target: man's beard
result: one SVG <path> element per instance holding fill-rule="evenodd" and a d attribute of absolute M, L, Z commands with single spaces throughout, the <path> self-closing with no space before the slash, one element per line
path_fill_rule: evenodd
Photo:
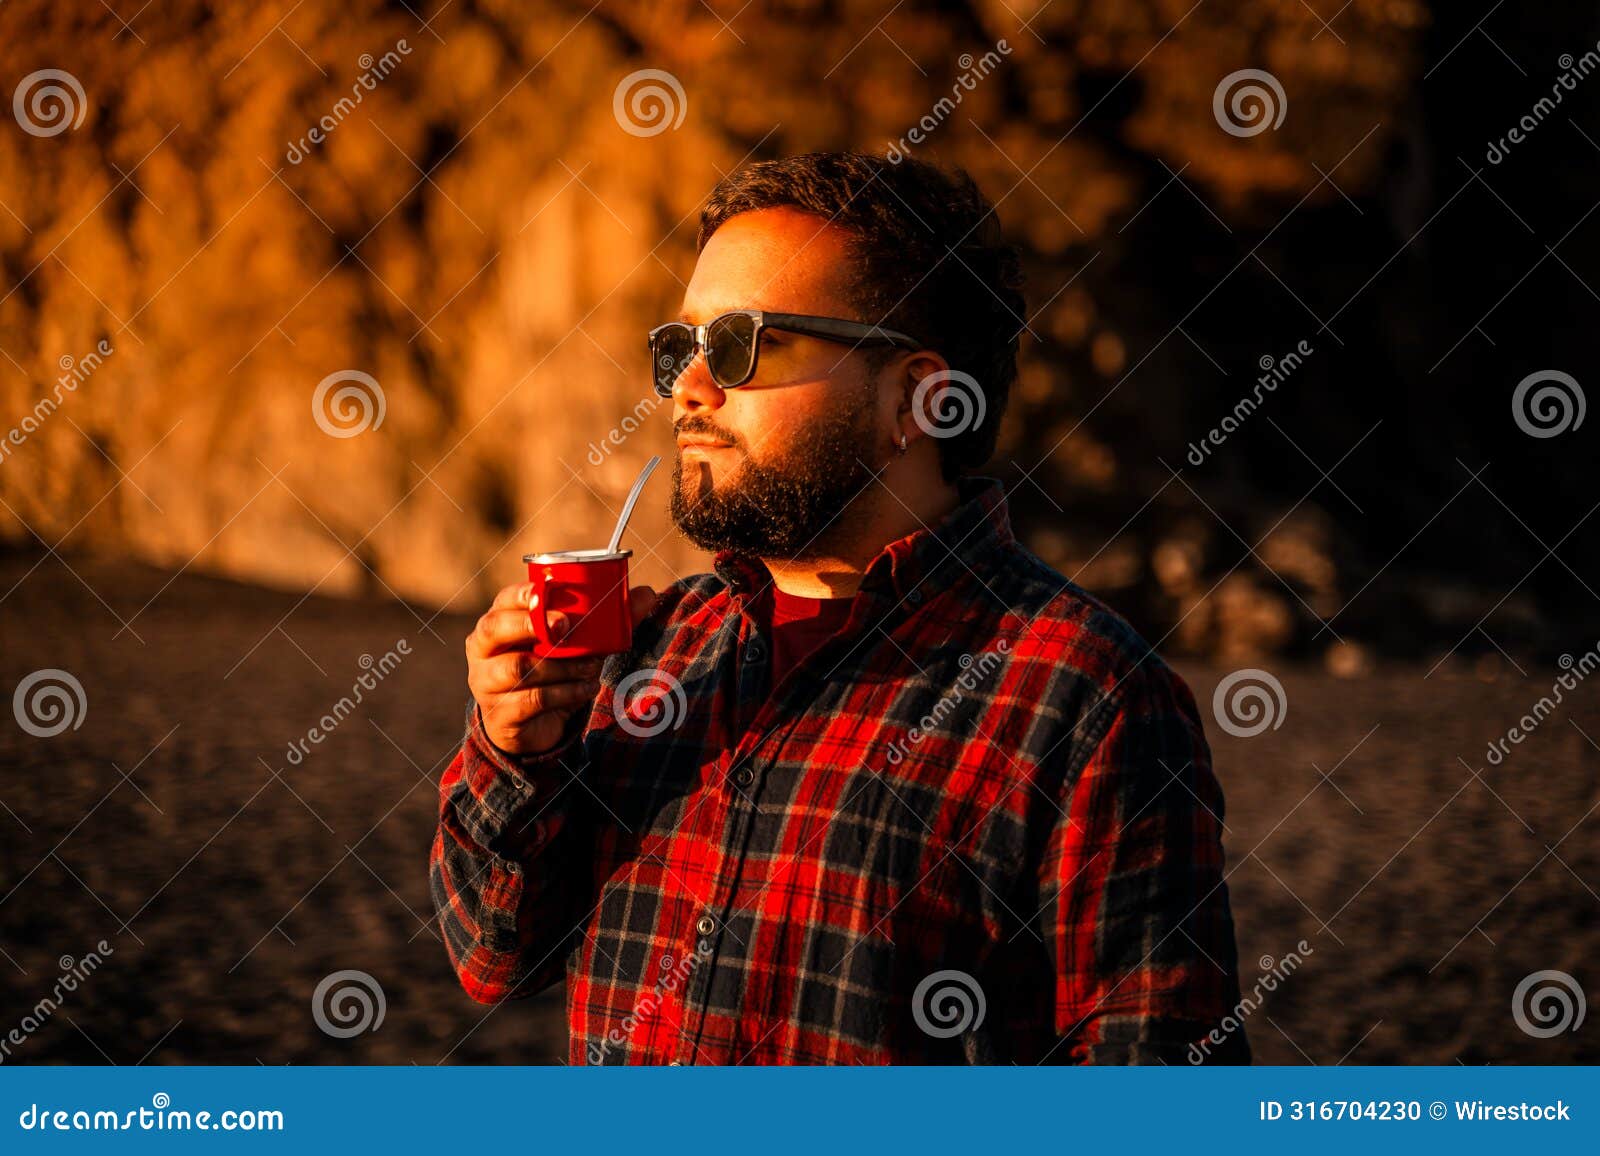
<path fill-rule="evenodd" d="M 730 550 L 763 558 L 795 559 L 823 553 L 830 538 L 847 531 L 850 503 L 876 476 L 870 465 L 873 443 L 871 394 L 866 392 L 856 406 L 801 429 L 779 459 L 758 465 L 741 438 L 733 448 L 743 456 L 736 469 L 713 490 L 697 480 L 685 494 L 683 455 L 680 451 L 674 474 L 671 513 L 677 528 L 698 547 L 710 551 Z M 690 418 L 679 424 L 678 432 L 726 437 L 728 432 Z M 690 462 L 690 477 L 712 469 L 708 462 Z"/>

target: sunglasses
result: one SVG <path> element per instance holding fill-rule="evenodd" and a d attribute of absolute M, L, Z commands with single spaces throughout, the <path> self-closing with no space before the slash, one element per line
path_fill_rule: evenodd
<path fill-rule="evenodd" d="M 675 380 L 691 364 L 697 354 L 703 351 L 712 380 L 721 388 L 730 389 L 746 384 L 755 374 L 762 330 L 769 328 L 836 342 L 856 344 L 888 344 L 908 350 L 921 349 L 921 343 L 903 333 L 877 326 L 837 318 L 751 310 L 737 310 L 723 314 L 698 327 L 682 322 L 670 322 L 652 329 L 648 336 L 653 368 L 654 389 L 659 396 L 670 397 Z"/>

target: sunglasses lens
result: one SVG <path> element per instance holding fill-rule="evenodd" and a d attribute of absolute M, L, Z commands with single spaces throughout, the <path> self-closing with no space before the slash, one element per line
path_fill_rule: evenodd
<path fill-rule="evenodd" d="M 688 367 L 694 356 L 694 331 L 686 324 L 672 323 L 661 328 L 651 340 L 655 391 L 663 397 L 671 396 L 673 385 L 679 375 Z"/>
<path fill-rule="evenodd" d="M 742 383 L 751 375 L 755 358 L 756 324 L 754 317 L 744 314 L 728 314 L 712 322 L 707 333 L 707 363 L 714 381 L 725 389 Z"/>

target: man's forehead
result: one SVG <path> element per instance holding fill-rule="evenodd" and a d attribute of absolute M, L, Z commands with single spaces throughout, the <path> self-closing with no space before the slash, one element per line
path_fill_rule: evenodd
<path fill-rule="evenodd" d="M 739 214 L 725 222 L 706 242 L 685 293 L 679 320 L 698 324 L 729 310 L 750 308 L 797 313 L 835 313 L 842 301 L 850 272 L 847 234 L 820 217 L 790 209 L 772 209 Z"/>

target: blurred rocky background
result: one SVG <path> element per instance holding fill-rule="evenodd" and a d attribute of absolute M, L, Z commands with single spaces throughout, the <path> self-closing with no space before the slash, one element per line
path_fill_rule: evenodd
<path fill-rule="evenodd" d="M 1228 852 L 1246 983 L 1304 938 L 1317 954 L 1247 1028 L 1269 1062 L 1567 1062 L 1596 1056 L 1593 1028 L 1542 1039 L 1518 1028 L 1510 998 L 1524 976 L 1559 968 L 1593 985 L 1600 878 L 1592 834 L 1600 720 L 1586 682 L 1499 765 L 1485 755 L 1600 638 L 1595 419 L 1583 420 L 1600 310 L 1600 8 L 1564 0 L 1528 9 L 1487 0 L 979 0 L 975 3 L 477 0 L 278 0 L 253 6 L 181 0 L 5 0 L 0 13 L 0 360 L 0 690 L 57 667 L 82 684 L 81 725 L 50 737 L 0 727 L 0 1030 L 21 1022 L 55 980 L 58 957 L 113 943 L 113 965 L 16 1050 L 16 1062 L 519 1062 L 563 1054 L 560 992 L 516 1008 L 478 1009 L 457 990 L 428 914 L 424 867 L 439 773 L 458 742 L 466 696 L 459 639 L 526 550 L 599 543 L 642 460 L 670 450 L 670 416 L 649 393 L 643 332 L 677 309 L 701 201 L 720 175 L 748 160 L 819 148 L 897 149 L 971 170 L 1026 253 L 1030 287 L 1023 370 L 994 463 L 1025 541 L 1176 656 L 1202 703 L 1228 800 Z M 369 971 L 389 993 L 389 1025 L 351 1042 L 318 1032 L 306 1008 L 320 979 L 345 967 Z M 1212 692 L 1229 670 L 1258 663 L 1277 672 L 1288 694 L 1282 727 L 1247 739 L 1212 724 Z M 706 566 L 672 534 L 659 481 L 635 517 L 636 577 L 658 585 Z M 302 764 L 286 752 L 400 638 L 415 656 Z"/>
<path fill-rule="evenodd" d="M 1600 85 L 1583 85 L 1498 166 L 1484 154 L 1600 35 L 1593 5 L 1546 5 L 1538 21 L 1483 20 L 1477 6 L 1365 0 L 1344 4 L 1158 2 L 918 5 L 778 3 L 747 8 L 682 2 L 221 5 L 179 0 L 121 16 L 99 3 L 13 0 L 0 11 L 6 91 L 39 69 L 66 69 L 82 84 L 81 124 L 50 136 L 0 132 L 0 417 L 11 428 L 104 340 L 114 349 L 0 465 L 0 542 L 116 555 L 284 588 L 470 608 L 515 575 L 522 551 L 597 541 L 643 457 L 671 444 L 646 384 L 642 332 L 672 311 L 692 264 L 697 205 L 720 174 L 745 160 L 817 148 L 888 149 L 931 113 L 937 125 L 904 151 L 969 168 L 1029 256 L 1030 301 L 1024 372 L 992 471 L 1013 485 L 1018 521 L 1037 552 L 1123 609 L 1170 650 L 1231 660 L 1287 651 L 1359 672 L 1375 651 L 1499 656 L 1478 625 L 1509 653 L 1565 650 L 1598 605 L 1574 574 L 1592 573 L 1600 537 L 1584 524 L 1593 423 L 1545 441 L 1513 424 L 1512 390 L 1535 370 L 1585 371 L 1592 360 Z M 382 423 L 356 437 L 333 438 L 313 418 L 316 385 L 339 371 L 368 373 L 383 392 Z M 1278 127 L 1244 136 L 1223 131 L 1213 100 L 1223 76 L 1247 67 L 1271 72 L 1283 89 Z M 702 567 L 653 501 L 640 517 L 640 576 L 658 582 Z M 1313 351 L 1220 446 L 1185 461 L 1261 376 L 1304 340 Z M 664 115 L 642 91 L 632 116 L 669 118 L 653 136 L 626 131 L 617 86 L 646 67 L 672 74 Z"/>

